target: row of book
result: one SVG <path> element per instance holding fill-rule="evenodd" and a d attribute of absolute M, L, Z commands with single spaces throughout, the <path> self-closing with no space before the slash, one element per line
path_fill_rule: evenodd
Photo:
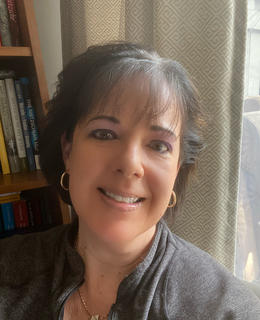
<path fill-rule="evenodd" d="M 0 194 L 0 238 L 11 235 L 17 233 L 33 232 L 46 229 L 52 226 L 56 225 L 61 221 L 57 221 L 57 217 L 55 217 L 53 212 L 57 209 L 57 203 L 55 207 L 53 205 L 55 202 L 48 192 L 42 192 L 41 196 L 36 196 L 34 193 L 33 195 L 24 191 L 20 193 L 16 193 Z"/>
<path fill-rule="evenodd" d="M 29 88 L 29 81 L 27 77 L 16 79 L 14 71 L 4 70 L 0 71 L 0 160 L 3 174 L 31 171 L 40 169 L 39 158 L 39 135 L 36 118 L 35 110 L 31 100 Z"/>
<path fill-rule="evenodd" d="M 0 46 L 17 46 L 21 45 L 20 34 L 19 24 L 18 21 L 16 4 L 15 0 L 0 0 Z"/>

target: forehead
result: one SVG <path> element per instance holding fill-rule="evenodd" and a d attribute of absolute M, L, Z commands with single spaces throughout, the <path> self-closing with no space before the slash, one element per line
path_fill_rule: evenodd
<path fill-rule="evenodd" d="M 166 81 L 160 81 L 157 79 L 152 79 L 142 75 L 138 75 L 121 81 L 115 84 L 112 89 L 99 99 L 98 98 L 94 99 L 91 110 L 87 117 L 91 117 L 94 115 L 100 115 L 104 114 L 114 116 L 119 118 L 124 117 L 137 123 L 141 121 L 144 121 L 148 123 L 157 123 L 167 119 L 171 127 L 175 127 L 181 123 L 181 117 L 180 108 L 175 95 L 169 87 Z"/>

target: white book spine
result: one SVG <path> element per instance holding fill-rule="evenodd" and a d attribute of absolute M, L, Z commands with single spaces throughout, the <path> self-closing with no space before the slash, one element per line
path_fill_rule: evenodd
<path fill-rule="evenodd" d="M 8 79 L 5 79 L 6 88 L 9 104 L 11 115 L 13 126 L 16 141 L 18 153 L 18 157 L 21 158 L 26 158 L 26 152 L 23 134 L 21 121 L 18 106 L 17 101 L 14 84 L 14 80 L 12 78 Z"/>

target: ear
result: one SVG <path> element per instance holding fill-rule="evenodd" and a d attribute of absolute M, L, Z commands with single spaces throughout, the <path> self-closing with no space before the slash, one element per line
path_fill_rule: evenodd
<path fill-rule="evenodd" d="M 63 160 L 65 167 L 66 171 L 69 172 L 70 166 L 70 157 L 72 145 L 72 142 L 68 141 L 66 137 L 66 133 L 63 133 L 61 137 L 61 142 L 60 140 L 62 153 Z"/>

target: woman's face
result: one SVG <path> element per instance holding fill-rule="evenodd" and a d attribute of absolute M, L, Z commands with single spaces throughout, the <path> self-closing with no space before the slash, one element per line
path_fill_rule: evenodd
<path fill-rule="evenodd" d="M 91 234 L 108 243 L 123 243 L 128 242 L 152 230 L 163 215 L 170 200 L 172 190 L 178 171 L 178 164 L 180 149 L 180 125 L 178 124 L 172 127 L 174 112 L 170 109 L 153 121 L 142 118 L 137 121 L 136 114 L 146 105 L 147 97 L 130 86 L 116 99 L 108 99 L 103 113 L 93 113 L 87 117 L 76 126 L 73 137 L 72 142 L 62 141 L 63 156 L 67 172 L 70 174 L 69 185 L 71 200 L 80 220 Z M 120 112 L 114 113 L 116 103 Z"/>

